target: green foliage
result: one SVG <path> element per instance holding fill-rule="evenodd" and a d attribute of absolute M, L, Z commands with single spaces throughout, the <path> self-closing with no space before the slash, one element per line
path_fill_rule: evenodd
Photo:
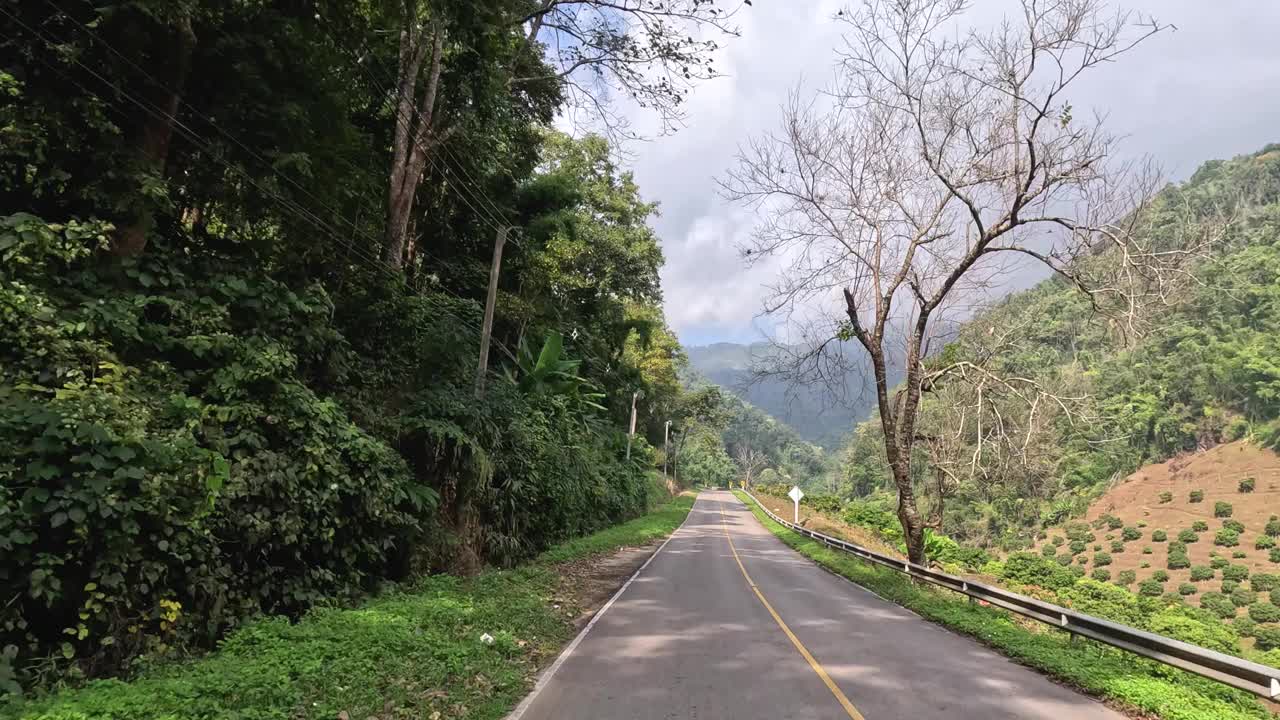
<path fill-rule="evenodd" d="M 1159 499 L 1160 504 L 1167 504 L 1172 502 L 1173 497 L 1172 493 L 1168 491 L 1160 492 Z"/>
<path fill-rule="evenodd" d="M 1133 584 L 1136 580 L 1136 571 L 1132 570 L 1123 570 L 1118 573 L 1116 581 L 1119 585 L 1126 586 Z"/>
<path fill-rule="evenodd" d="M 1197 520 L 1193 522 L 1191 530 L 1198 533 L 1208 531 L 1209 527 L 1206 521 L 1201 520 Z"/>
<path fill-rule="evenodd" d="M 1065 542 L 1065 538 L 1061 536 L 1055 535 L 1051 541 L 1053 546 L 1058 547 L 1062 546 Z"/>
<path fill-rule="evenodd" d="M 1173 605 L 1153 615 L 1146 627 L 1153 632 L 1206 648 L 1229 654 L 1239 654 L 1240 650 L 1238 634 L 1233 628 L 1210 617 L 1203 617 L 1200 610 L 1182 605 Z"/>
<path fill-rule="evenodd" d="M 1140 582 L 1138 591 L 1139 595 L 1146 597 L 1160 597 L 1163 593 L 1163 584 L 1153 579 L 1150 579 Z"/>
<path fill-rule="evenodd" d="M 1174 553 L 1170 552 L 1168 556 L 1167 561 L 1167 567 L 1172 570 L 1189 568 L 1191 565 L 1189 557 L 1185 552 L 1181 553 Z"/>
<path fill-rule="evenodd" d="M 1178 593 L 1183 596 L 1195 595 L 1198 591 L 1197 587 L 1193 584 L 1189 583 L 1181 583 L 1178 588 Z"/>
<path fill-rule="evenodd" d="M 1250 477 L 1240 481 L 1238 485 L 1238 492 L 1243 493 L 1249 493 L 1253 492 L 1256 486 L 1256 478 Z"/>
<path fill-rule="evenodd" d="M 1132 527 L 1125 527 L 1122 532 L 1122 539 L 1125 541 L 1133 541 L 1141 539 L 1142 533 L 1139 529 Z"/>
<path fill-rule="evenodd" d="M 1280 625 L 1260 625 L 1255 628 L 1253 636 L 1256 640 L 1256 645 L 1259 650 L 1272 650 L 1280 648 Z"/>
<path fill-rule="evenodd" d="M 1239 533 L 1229 528 L 1223 528 L 1216 532 L 1214 541 L 1215 545 L 1226 547 L 1231 547 L 1238 546 L 1239 542 Z"/>
<path fill-rule="evenodd" d="M 1076 576 L 1057 563 L 1051 563 L 1036 555 L 1024 552 L 1012 553 L 1005 561 L 1003 578 L 1025 585 L 1037 586 L 1055 590 L 1060 590 L 1076 584 Z"/>
<path fill-rule="evenodd" d="M 1276 589 L 1280 589 L 1280 575 L 1263 573 L 1253 573 L 1250 579 L 1251 589 L 1260 592 L 1268 592 Z"/>
<path fill-rule="evenodd" d="M 1215 556 L 1210 560 L 1210 567 L 1214 569 L 1221 569 L 1225 568 L 1230 564 L 1228 560 L 1224 558 Z"/>
<path fill-rule="evenodd" d="M 1280 516 L 1275 515 L 1271 515 L 1265 527 L 1265 535 L 1272 537 L 1280 537 Z"/>
<path fill-rule="evenodd" d="M 1242 581 L 1249 577 L 1250 570 L 1247 566 L 1241 565 L 1229 565 L 1223 569 L 1222 577 L 1226 580 Z"/>
<path fill-rule="evenodd" d="M 1267 535 L 1259 535 L 1255 542 L 1255 549 L 1262 550 L 1269 550 L 1276 547 L 1276 543 L 1275 539 Z"/>
<path fill-rule="evenodd" d="M 1085 542 L 1078 540 L 1072 540 L 1068 546 L 1068 547 L 1072 554 L 1079 554 L 1085 552 L 1087 545 Z"/>
<path fill-rule="evenodd" d="M 1232 519 L 1228 519 L 1223 521 L 1223 528 L 1229 529 L 1242 534 L 1245 530 L 1245 526 L 1237 520 Z"/>
<path fill-rule="evenodd" d="M 1213 579 L 1216 576 L 1213 567 L 1202 565 L 1191 566 L 1190 579 L 1194 582 L 1200 582 Z"/>
<path fill-rule="evenodd" d="M 1165 542 L 1167 539 L 1167 534 L 1165 530 L 1156 530 L 1152 532 L 1151 539 L 1155 542 Z"/>
<path fill-rule="evenodd" d="M 1202 608 L 1212 612 L 1220 618 L 1233 618 L 1236 614 L 1236 607 L 1229 597 L 1223 593 L 1210 591 L 1203 593 L 1200 597 L 1200 603 Z"/>
<path fill-rule="evenodd" d="M 1122 553 L 1124 549 L 1124 542 L 1117 540 L 1111 542 L 1109 547 L 1111 553 Z"/>
<path fill-rule="evenodd" d="M 1280 606 L 1267 602 L 1257 602 L 1249 606 L 1249 617 L 1254 621 L 1258 623 L 1273 623 L 1280 622 Z"/>
<path fill-rule="evenodd" d="M 1152 546 L 1144 546 L 1140 552 L 1144 555 L 1150 555 L 1154 553 Z"/>
<path fill-rule="evenodd" d="M 1271 548 L 1269 551 L 1269 561 L 1273 563 L 1280 563 L 1280 547 L 1275 548 Z"/>
<path fill-rule="evenodd" d="M 1157 570 L 1152 574 L 1151 579 L 1159 583 L 1164 583 L 1169 580 L 1169 576 L 1167 572 L 1163 570 Z"/>
<path fill-rule="evenodd" d="M 1111 554 L 1104 552 L 1096 552 L 1093 557 L 1093 562 L 1095 566 L 1103 566 L 1110 565 L 1112 561 Z"/>
<path fill-rule="evenodd" d="M 1242 587 L 1237 587 L 1230 592 L 1230 598 L 1233 604 L 1237 607 L 1245 607 L 1251 605 L 1257 601 L 1257 593 Z"/>
<path fill-rule="evenodd" d="M 1221 591 L 1227 594 L 1234 592 L 1240 585 L 1240 581 L 1236 580 L 1223 580 L 1220 586 Z"/>
<path fill-rule="evenodd" d="M 1189 502 L 1193 504 L 1202 502 L 1204 498 L 1203 490 L 1192 490 L 1189 494 Z"/>
<path fill-rule="evenodd" d="M 1237 550 L 1232 553 L 1232 559 L 1243 559 L 1247 557 L 1247 553 L 1242 550 Z"/>
<path fill-rule="evenodd" d="M 1090 573 L 1091 578 L 1096 581 L 1105 583 L 1111 579 L 1111 572 L 1104 568 L 1097 568 Z"/>
<path fill-rule="evenodd" d="M 1180 542 L 1190 544 L 1198 541 L 1198 536 L 1193 530 L 1181 530 L 1178 535 L 1178 539 Z"/>
<path fill-rule="evenodd" d="M 1123 521 L 1119 518 L 1113 515 L 1105 514 L 1099 518 L 1100 522 L 1110 529 L 1114 530 L 1123 527 Z"/>
<path fill-rule="evenodd" d="M 1216 501 L 1214 505 L 1214 518 L 1230 518 L 1233 512 L 1233 508 L 1231 504 L 1224 501 Z"/>
<path fill-rule="evenodd" d="M 1257 622 L 1248 616 L 1234 618 L 1231 621 L 1232 626 L 1240 637 L 1252 637 L 1258 624 Z"/>
<path fill-rule="evenodd" d="M 1056 553 L 1056 548 L 1051 544 L 1047 544 L 1041 547 L 1041 554 L 1043 557 L 1050 558 L 1054 557 Z"/>

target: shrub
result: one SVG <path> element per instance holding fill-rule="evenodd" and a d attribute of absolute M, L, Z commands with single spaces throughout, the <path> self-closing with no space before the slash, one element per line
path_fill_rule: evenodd
<path fill-rule="evenodd" d="M 1138 596 L 1122 588 L 1089 579 L 1082 579 L 1072 587 L 1059 593 L 1062 602 L 1081 612 L 1132 625 L 1140 624 L 1147 613 L 1141 608 Z"/>
<path fill-rule="evenodd" d="M 1155 542 L 1165 542 L 1167 539 L 1167 535 L 1166 531 L 1161 529 L 1153 531 L 1151 538 Z"/>
<path fill-rule="evenodd" d="M 1223 580 L 1220 586 L 1221 591 L 1224 593 L 1229 594 L 1240 586 L 1240 582 L 1235 580 Z"/>
<path fill-rule="evenodd" d="M 1166 504 L 1172 502 L 1173 496 L 1171 492 L 1167 491 L 1160 493 L 1159 498 L 1159 502 L 1162 504 Z"/>
<path fill-rule="evenodd" d="M 1247 554 L 1243 550 L 1239 550 L 1232 553 L 1232 559 L 1243 559 L 1247 557 Z"/>
<path fill-rule="evenodd" d="M 1132 541 L 1140 539 L 1142 537 L 1142 533 L 1139 529 L 1132 527 L 1125 527 L 1121 534 L 1123 541 Z"/>
<path fill-rule="evenodd" d="M 1081 540 L 1073 540 L 1068 547 L 1073 555 L 1083 553 L 1087 547 L 1087 543 Z"/>
<path fill-rule="evenodd" d="M 1032 585 L 1057 590 L 1069 587 L 1076 582 L 1075 576 L 1058 563 L 1053 563 L 1031 553 L 1019 552 L 1011 554 L 1004 564 L 1004 578 L 1026 585 Z"/>
<path fill-rule="evenodd" d="M 1187 553 L 1187 545 L 1183 541 L 1176 540 L 1169 543 L 1166 550 L 1170 553 Z"/>
<path fill-rule="evenodd" d="M 1273 623 L 1280 622 L 1280 606 L 1267 602 L 1259 602 L 1249 606 L 1249 618 L 1258 623 Z"/>
<path fill-rule="evenodd" d="M 1085 572 L 1084 568 L 1078 565 L 1074 565 L 1069 568 L 1070 572 L 1074 578 L 1079 579 L 1085 577 Z"/>
<path fill-rule="evenodd" d="M 1256 486 L 1256 482 L 1255 478 L 1249 477 L 1240 481 L 1238 485 L 1238 492 L 1243 493 L 1249 493 L 1253 492 Z"/>
<path fill-rule="evenodd" d="M 1093 570 L 1090 576 L 1092 579 L 1100 582 L 1108 582 L 1111 578 L 1111 572 L 1104 568 L 1098 568 Z"/>
<path fill-rule="evenodd" d="M 1189 568 L 1191 563 L 1187 554 L 1185 553 L 1172 553 L 1168 554 L 1167 567 L 1174 570 Z"/>
<path fill-rule="evenodd" d="M 1147 597 L 1160 597 L 1163 593 L 1163 585 L 1157 581 L 1149 579 L 1139 584 L 1139 595 Z"/>
<path fill-rule="evenodd" d="M 1200 595 L 1200 603 L 1201 607 L 1215 614 L 1221 618 L 1230 618 L 1235 616 L 1236 612 L 1236 607 L 1227 596 L 1220 592 L 1209 591 Z"/>
<path fill-rule="evenodd" d="M 1107 527 L 1113 530 L 1120 529 L 1123 525 L 1123 521 L 1119 518 L 1113 515 L 1105 515 L 1104 517 Z"/>
<path fill-rule="evenodd" d="M 1262 550 L 1268 550 L 1276 547 L 1276 543 L 1275 539 L 1267 535 L 1259 535 L 1255 542 L 1255 549 Z"/>
<path fill-rule="evenodd" d="M 1280 516 L 1275 515 L 1271 515 L 1265 527 L 1265 534 L 1272 537 L 1280 537 Z"/>
<path fill-rule="evenodd" d="M 1062 553 L 1057 556 L 1054 559 L 1057 564 L 1061 566 L 1070 566 L 1074 558 L 1074 556 L 1069 553 Z"/>
<path fill-rule="evenodd" d="M 1112 541 L 1110 545 L 1110 553 L 1123 553 L 1124 549 L 1124 543 L 1120 541 Z"/>
<path fill-rule="evenodd" d="M 1239 533 L 1229 528 L 1223 528 L 1215 533 L 1214 544 L 1226 547 L 1233 547 L 1239 545 Z"/>
<path fill-rule="evenodd" d="M 1116 580 L 1118 584 L 1126 586 L 1136 582 L 1136 570 L 1123 570 L 1118 573 Z"/>
<path fill-rule="evenodd" d="M 1251 605 L 1257 601 L 1257 593 L 1242 587 L 1238 587 L 1230 593 L 1230 598 L 1233 604 L 1237 607 L 1245 607 Z"/>
<path fill-rule="evenodd" d="M 1140 568 L 1145 569 L 1150 568 L 1151 566 L 1150 562 L 1146 561 L 1144 561 L 1140 563 Z"/>
<path fill-rule="evenodd" d="M 1215 576 L 1215 571 L 1211 566 L 1199 565 L 1191 567 L 1190 579 L 1194 582 L 1199 582 L 1213 579 Z"/>
<path fill-rule="evenodd" d="M 1230 503 L 1223 501 L 1217 501 L 1214 505 L 1214 518 L 1227 518 L 1232 516 L 1233 512 L 1233 508 Z"/>
<path fill-rule="evenodd" d="M 1233 519 L 1225 519 L 1222 527 L 1233 530 L 1238 533 L 1243 533 L 1245 530 L 1245 526 L 1240 521 Z"/>
<path fill-rule="evenodd" d="M 1096 539 L 1094 534 L 1090 530 L 1089 526 L 1084 523 L 1071 523 L 1066 528 L 1065 533 L 1068 540 L 1075 541 L 1080 541 L 1086 543 L 1091 542 Z"/>
<path fill-rule="evenodd" d="M 1093 562 L 1095 566 L 1103 566 L 1110 565 L 1112 561 L 1111 555 L 1105 552 L 1096 552 L 1093 557 Z"/>
<path fill-rule="evenodd" d="M 1080 565 L 1086 565 L 1089 561 L 1089 557 L 1083 554 L 1075 557 L 1076 563 Z"/>
<path fill-rule="evenodd" d="M 1261 650 L 1269 650 L 1280 648 L 1280 625 L 1258 625 L 1254 631 L 1254 637 L 1256 640 L 1256 647 Z"/>
<path fill-rule="evenodd" d="M 1146 627 L 1153 632 L 1223 653 L 1238 654 L 1240 650 L 1238 633 L 1231 627 L 1218 621 L 1214 614 L 1193 607 L 1182 605 L 1175 605 L 1164 609 L 1152 616 Z"/>
<path fill-rule="evenodd" d="M 1199 503 L 1203 501 L 1204 497 L 1203 490 L 1192 490 L 1189 495 L 1189 503 Z"/>
<path fill-rule="evenodd" d="M 1095 552 L 1102 551 L 1103 546 L 1100 544 L 1094 544 L 1092 548 Z"/>
<path fill-rule="evenodd" d="M 1156 570 L 1152 575 L 1151 579 L 1157 582 L 1162 583 L 1169 581 L 1169 576 L 1167 572 L 1163 570 Z"/>
<path fill-rule="evenodd" d="M 1280 547 L 1269 549 L 1269 561 L 1273 563 L 1280 563 Z"/>
<path fill-rule="evenodd" d="M 1195 532 L 1204 532 L 1208 531 L 1209 527 L 1207 522 L 1202 520 L 1197 520 L 1193 522 L 1191 529 Z"/>
<path fill-rule="evenodd" d="M 1198 588 L 1194 584 L 1188 583 L 1181 583 L 1178 587 L 1178 593 L 1183 596 L 1188 596 L 1196 594 L 1198 592 Z"/>
<path fill-rule="evenodd" d="M 1192 530 L 1186 529 L 1179 532 L 1178 536 L 1178 540 L 1183 543 L 1194 543 L 1198 541 L 1198 535 Z"/>
<path fill-rule="evenodd" d="M 1227 580 L 1241 581 L 1249 577 L 1249 567 L 1241 565 L 1230 565 L 1223 569 L 1223 578 Z"/>
<path fill-rule="evenodd" d="M 1146 528 L 1148 524 L 1146 521 L 1139 521 L 1136 525 L 1137 528 Z"/>
<path fill-rule="evenodd" d="M 1258 624 L 1259 623 L 1247 616 L 1232 619 L 1232 626 L 1241 637 L 1252 637 Z"/>
<path fill-rule="evenodd" d="M 1270 597 L 1272 604 L 1280 605 L 1280 588 L 1271 591 Z"/>
<path fill-rule="evenodd" d="M 1261 592 L 1267 592 L 1280 588 L 1280 575 L 1269 574 L 1265 573 L 1254 573 L 1251 578 L 1251 589 Z"/>
<path fill-rule="evenodd" d="M 1210 564 L 1211 568 L 1216 569 L 1223 569 L 1229 565 L 1229 561 L 1227 559 L 1220 557 L 1216 556 L 1211 559 Z"/>
<path fill-rule="evenodd" d="M 1142 554 L 1147 555 L 1153 554 L 1153 550 L 1151 546 L 1144 546 L 1142 549 Z"/>
<path fill-rule="evenodd" d="M 1056 535 L 1051 540 L 1052 544 L 1056 547 L 1061 547 L 1065 542 L 1065 538 L 1062 536 Z"/>
<path fill-rule="evenodd" d="M 1056 553 L 1056 548 L 1050 544 L 1045 544 L 1041 549 L 1041 554 L 1043 557 L 1050 558 L 1054 557 Z"/>

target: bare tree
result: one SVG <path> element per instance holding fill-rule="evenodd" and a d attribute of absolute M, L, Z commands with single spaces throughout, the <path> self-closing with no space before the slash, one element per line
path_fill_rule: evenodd
<path fill-rule="evenodd" d="M 748 446 L 743 446 L 738 449 L 735 459 L 740 471 L 740 475 L 745 487 L 750 487 L 755 476 L 766 468 L 768 464 L 768 457 L 763 453 Z"/>
<path fill-rule="evenodd" d="M 527 45 L 540 49 L 554 76 L 564 88 L 571 111 L 584 113 L 588 122 L 615 140 L 635 136 L 614 102 L 615 93 L 658 115 L 663 133 L 676 129 L 683 120 L 682 104 L 694 82 L 717 76 L 712 58 L 719 45 L 716 38 L 738 35 L 730 19 L 745 2 L 733 2 L 733 10 L 722 9 L 715 0 L 538 0 L 536 7 L 519 21 L 526 31 Z M 547 77 L 516 78 L 516 82 L 537 81 Z"/>
<path fill-rule="evenodd" d="M 772 258 L 786 268 L 765 312 L 820 318 L 808 324 L 812 350 L 795 358 L 792 370 L 812 377 L 842 341 L 855 340 L 869 355 L 887 460 L 899 497 L 898 511 L 911 561 L 922 562 L 925 520 L 918 506 L 911 473 L 922 394 L 949 377 L 967 373 L 972 380 L 982 368 L 956 367 L 930 374 L 924 367 L 932 341 L 953 326 L 946 314 L 991 294 L 1020 261 L 1041 263 L 1071 279 L 1099 305 L 1124 308 L 1160 298 L 1165 279 L 1181 271 L 1187 252 L 1144 245 L 1138 224 L 1157 183 L 1145 166 L 1115 163 L 1117 137 L 1105 132 L 1101 117 L 1076 118 L 1067 93 L 1082 76 L 1117 59 L 1163 27 L 1125 12 L 1105 14 L 1100 0 L 1022 0 L 1017 16 L 986 32 L 959 30 L 965 0 L 868 0 L 840 17 L 849 25 L 834 91 L 807 103 L 793 96 L 780 133 L 753 140 L 723 184 L 729 198 L 756 205 L 764 219 L 745 251 L 749 259 Z M 896 393 L 892 390 L 890 361 L 900 358 L 904 382 Z M 1034 389 L 1005 384 L 1002 391 L 1034 395 Z"/>

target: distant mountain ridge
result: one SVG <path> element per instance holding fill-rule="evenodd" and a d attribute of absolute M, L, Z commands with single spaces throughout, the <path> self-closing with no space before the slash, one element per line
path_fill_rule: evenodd
<path fill-rule="evenodd" d="M 850 371 L 845 378 L 845 401 L 839 402 L 824 385 L 795 386 L 782 379 L 769 377 L 753 379 L 753 364 L 770 350 L 767 343 L 745 344 L 722 342 L 707 345 L 685 347 L 692 368 L 709 381 L 720 386 L 794 429 L 802 438 L 831 450 L 838 448 L 845 436 L 852 432 L 856 423 L 868 418 L 875 407 L 874 385 L 869 373 Z"/>

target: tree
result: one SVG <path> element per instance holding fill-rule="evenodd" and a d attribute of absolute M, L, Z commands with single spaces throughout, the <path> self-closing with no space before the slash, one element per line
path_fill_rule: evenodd
<path fill-rule="evenodd" d="M 1100 0 L 1047 4 L 1023 0 L 1020 15 L 987 32 L 949 33 L 967 6 L 962 0 L 866 1 L 857 12 L 841 15 L 849 29 L 833 94 L 819 102 L 790 101 L 781 133 L 753 140 L 723 184 L 729 198 L 759 207 L 765 218 L 744 251 L 750 261 L 781 257 L 786 267 L 764 312 L 797 318 L 819 304 L 818 317 L 796 328 L 806 351 L 776 354 L 795 380 L 839 376 L 828 364 L 842 361 L 841 343 L 854 339 L 870 358 L 887 461 L 899 497 L 898 513 L 911 561 L 923 561 L 925 520 L 918 506 L 912 471 L 921 397 L 960 372 L 979 369 L 959 363 L 925 369 L 931 342 L 947 331 L 949 315 L 998 285 L 1017 259 L 1040 262 L 1073 282 L 1098 306 L 1128 311 L 1163 297 L 1187 253 L 1157 250 L 1140 242 L 1140 222 L 1155 179 L 1145 168 L 1115 163 L 1116 138 L 1105 131 L 1100 118 L 1075 118 L 1067 93 L 1079 78 L 1118 58 L 1162 27 L 1124 12 L 1105 17 Z M 897 393 L 889 385 L 894 348 L 899 346 L 905 377 Z M 820 311 L 837 292 L 843 300 L 834 313 Z"/>
<path fill-rule="evenodd" d="M 767 466 L 767 457 L 761 452 L 753 448 L 743 446 L 737 451 L 735 458 L 739 471 L 739 475 L 745 487 L 750 487 L 755 476 Z"/>

